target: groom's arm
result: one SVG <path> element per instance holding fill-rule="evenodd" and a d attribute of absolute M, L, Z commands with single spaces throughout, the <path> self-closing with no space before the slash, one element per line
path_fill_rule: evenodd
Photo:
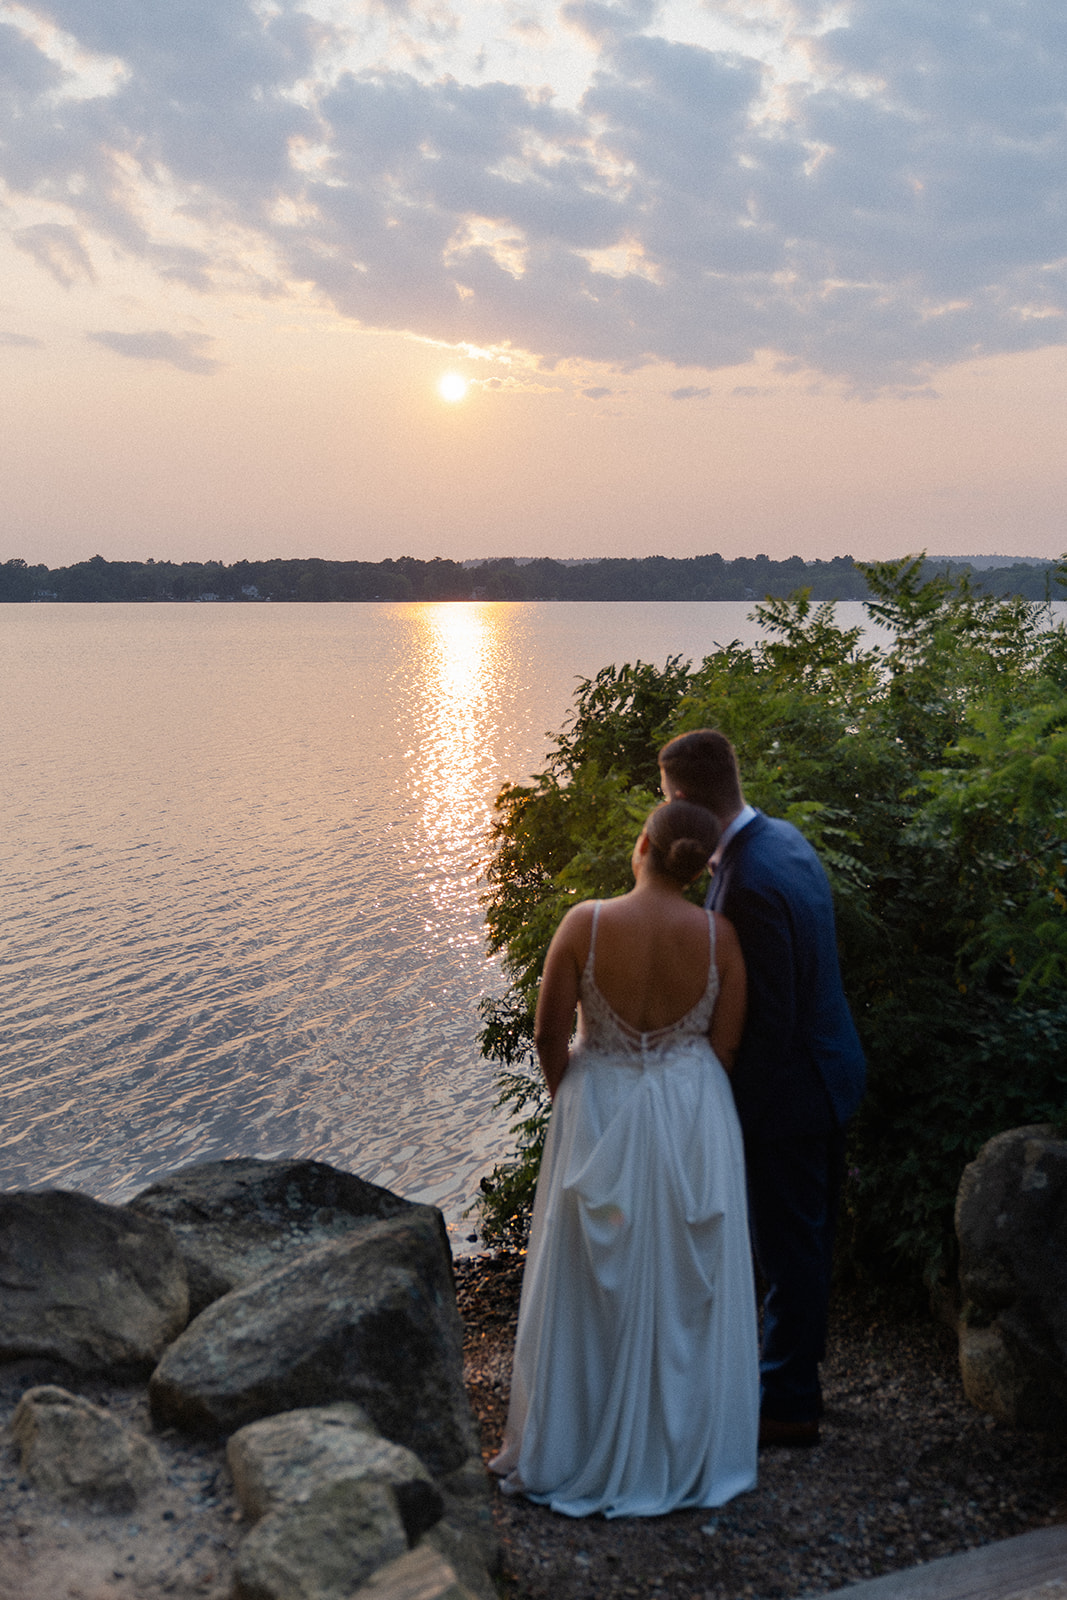
<path fill-rule="evenodd" d="M 788 909 L 777 893 L 758 884 L 732 883 L 725 908 L 736 930 L 744 957 L 748 983 L 747 1019 L 738 1054 L 735 1075 L 738 1084 L 758 1091 L 759 1080 L 777 1068 L 794 1045 L 798 1009 L 796 936 Z"/>
<path fill-rule="evenodd" d="M 729 920 L 716 912 L 715 958 L 719 981 L 719 988 L 709 1030 L 709 1043 L 727 1074 L 732 1074 L 740 1041 L 743 1035 L 747 1005 L 747 981 L 745 964 L 736 932 Z"/>

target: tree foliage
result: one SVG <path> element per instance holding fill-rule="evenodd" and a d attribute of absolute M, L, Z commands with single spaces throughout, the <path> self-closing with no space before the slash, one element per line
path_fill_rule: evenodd
<path fill-rule="evenodd" d="M 962 1168 L 992 1134 L 1025 1121 L 1063 1121 L 1067 1102 L 1067 636 L 1045 607 L 978 592 L 969 577 L 934 574 L 913 558 L 864 567 L 875 634 L 837 627 L 831 604 L 815 605 L 806 591 L 756 607 L 766 638 L 755 646 L 728 645 L 698 664 L 610 666 L 580 686 L 573 716 L 532 784 L 507 787 L 499 796 L 486 895 L 490 949 L 502 953 L 507 992 L 484 1003 L 483 1052 L 501 1066 L 501 1099 L 520 1113 L 517 1154 L 486 1180 L 481 1206 L 483 1230 L 491 1241 L 522 1238 L 548 1110 L 532 1064 L 532 1016 L 545 948 L 564 910 L 577 900 L 628 888 L 631 842 L 657 795 L 656 751 L 673 734 L 703 726 L 721 727 L 737 747 L 747 799 L 800 827 L 820 852 L 834 887 L 844 979 L 869 1060 L 869 1092 L 851 1130 L 844 1252 L 855 1271 L 934 1272 L 952 1255 L 952 1206 Z"/>
<path fill-rule="evenodd" d="M 862 569 L 847 555 L 807 562 L 796 556 L 776 562 L 763 555 L 728 560 L 713 554 L 683 558 L 661 556 L 570 560 L 498 558 L 475 563 L 406 557 L 377 562 L 300 557 L 234 562 L 108 561 L 99 555 L 64 568 L 30 567 L 21 557 L 0 562 L 0 603 L 42 601 L 68 603 L 225 601 L 230 602 L 436 602 L 475 599 L 491 601 L 745 601 L 762 595 L 787 596 L 805 585 L 818 600 L 867 599 L 869 590 Z M 1047 598 L 1052 566 L 1028 562 L 985 569 L 972 578 L 985 593 Z M 968 563 L 925 563 L 923 575 L 971 573 Z"/>

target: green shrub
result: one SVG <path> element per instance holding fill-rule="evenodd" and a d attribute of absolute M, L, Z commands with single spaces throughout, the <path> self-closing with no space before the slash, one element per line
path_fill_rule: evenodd
<path fill-rule="evenodd" d="M 851 1130 L 843 1258 L 856 1272 L 917 1274 L 939 1270 L 952 1250 L 952 1208 L 961 1170 L 990 1135 L 1025 1121 L 1063 1121 L 1067 1091 L 1067 637 L 1044 608 L 974 593 L 968 580 L 927 579 L 920 558 L 864 567 L 871 616 L 889 629 L 872 643 L 835 624 L 832 605 L 813 606 L 806 593 L 756 607 L 767 637 L 753 648 L 732 644 L 693 667 L 681 662 L 606 669 L 580 686 L 573 717 L 532 785 L 505 788 L 498 800 L 486 899 L 490 949 L 501 953 L 509 988 L 501 999 L 484 1002 L 483 1053 L 501 1065 L 501 1102 L 517 1112 L 517 1154 L 485 1180 L 481 1228 L 489 1243 L 520 1240 L 528 1218 L 548 1109 L 532 1055 L 532 1016 L 545 949 L 563 911 L 577 900 L 626 890 L 633 837 L 658 793 L 657 749 L 673 734 L 701 726 L 721 727 L 737 747 L 747 799 L 799 826 L 819 851 L 834 887 L 844 979 L 869 1062 L 869 1092 Z"/>

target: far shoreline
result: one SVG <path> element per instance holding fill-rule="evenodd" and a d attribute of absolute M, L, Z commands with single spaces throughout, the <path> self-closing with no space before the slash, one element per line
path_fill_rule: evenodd
<path fill-rule="evenodd" d="M 301 557 L 284 559 L 192 562 L 107 560 L 100 556 L 54 569 L 16 557 L 0 563 L 0 603 L 226 603 L 581 602 L 759 602 L 806 594 L 813 604 L 865 601 L 871 597 L 865 569 L 914 565 L 920 582 L 938 578 L 954 584 L 965 578 L 978 596 L 1046 602 L 1067 595 L 1065 558 L 953 557 L 905 556 L 890 562 L 861 563 L 848 554 L 825 560 L 772 560 L 764 554 L 728 559 L 716 553 L 692 557 L 498 558 L 475 562 L 405 557 L 374 562 Z"/>

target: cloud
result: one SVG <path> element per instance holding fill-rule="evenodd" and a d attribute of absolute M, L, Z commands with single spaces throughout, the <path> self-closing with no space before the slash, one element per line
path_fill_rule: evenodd
<path fill-rule="evenodd" d="M 213 342 L 208 336 L 191 332 L 175 335 L 165 331 L 130 333 L 111 331 L 97 331 L 87 334 L 87 338 L 119 354 L 132 359 L 163 362 L 185 372 L 200 375 L 210 375 L 219 370 L 221 362 L 200 352 Z"/>
<path fill-rule="evenodd" d="M 593 42 L 601 45 L 649 26 L 660 8 L 657 0 L 597 0 L 569 0 L 560 7 L 560 18 L 566 24 L 574 28 Z"/>
<path fill-rule="evenodd" d="M 41 223 L 14 232 L 12 238 L 16 247 L 28 254 L 62 286 L 68 288 L 78 281 L 95 282 L 95 275 L 90 257 L 78 230 L 67 225 Z"/>
<path fill-rule="evenodd" d="M 672 400 L 682 401 L 709 398 L 712 392 L 711 387 L 683 386 L 670 391 L 669 396 Z"/>
<path fill-rule="evenodd" d="M 529 0 L 525 33 L 494 24 L 494 8 L 367 3 L 346 35 L 310 17 L 296 0 L 191 0 L 179 7 L 131 5 L 121 0 L 28 0 L 15 16 L 40 16 L 74 41 L 88 68 L 56 55 L 45 29 L 0 24 L 0 175 L 12 200 L 45 201 L 62 220 L 22 227 L 16 241 L 62 284 L 93 281 L 88 241 L 100 240 L 207 294 L 238 283 L 263 294 L 307 284 L 360 323 L 488 348 L 508 344 L 552 366 L 570 358 L 632 367 L 654 360 L 713 371 L 761 353 L 872 392 L 880 387 L 921 388 L 936 370 L 977 356 L 1067 343 L 1067 18 L 1056 0 L 851 0 L 843 23 L 825 30 L 829 7 L 805 0 L 770 7 L 745 35 L 749 7 L 708 0 L 700 15 L 730 25 L 734 48 L 715 48 L 713 33 L 673 37 L 657 0 L 572 0 L 561 12 L 571 30 L 548 49 L 550 9 Z M 541 60 L 560 65 L 566 51 L 567 95 L 536 88 Z M 182 361 L 207 360 L 185 344 Z"/>
<path fill-rule="evenodd" d="M 12 332 L 0 331 L 0 346 L 16 348 L 42 348 L 44 343 L 40 339 Z"/>
<path fill-rule="evenodd" d="M 603 386 L 594 386 L 585 388 L 581 391 L 584 397 L 595 400 L 611 396 L 614 392 L 611 388 Z"/>

